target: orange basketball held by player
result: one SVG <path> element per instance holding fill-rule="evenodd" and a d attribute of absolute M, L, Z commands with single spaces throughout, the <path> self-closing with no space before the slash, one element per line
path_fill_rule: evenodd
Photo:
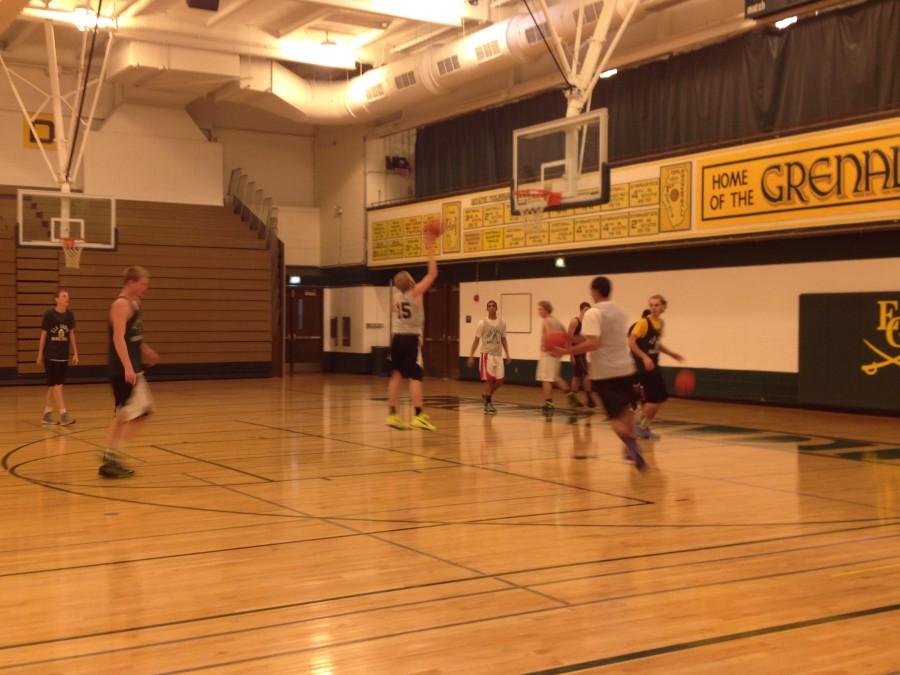
<path fill-rule="evenodd" d="M 438 219 L 434 219 L 426 221 L 424 228 L 426 234 L 436 238 L 440 236 L 442 232 L 442 222 Z"/>
<path fill-rule="evenodd" d="M 690 396 L 694 393 L 696 385 L 696 375 L 691 369 L 682 369 L 677 374 L 675 380 L 675 389 L 679 396 Z"/>
<path fill-rule="evenodd" d="M 546 334 L 544 338 L 544 350 L 549 352 L 556 348 L 564 349 L 570 346 L 570 339 L 567 333 L 563 331 L 551 331 Z"/>

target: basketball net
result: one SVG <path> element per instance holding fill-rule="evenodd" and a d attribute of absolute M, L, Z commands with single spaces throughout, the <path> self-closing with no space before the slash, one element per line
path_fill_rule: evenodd
<path fill-rule="evenodd" d="M 561 193 L 551 191 L 542 189 L 525 189 L 516 191 L 516 202 L 517 208 L 523 217 L 524 222 L 529 224 L 536 225 L 541 223 L 544 211 L 549 206 L 555 206 L 559 204 L 561 199 Z"/>
<path fill-rule="evenodd" d="M 66 238 L 62 240 L 63 246 L 63 250 L 65 257 L 65 266 L 70 269 L 76 269 L 80 268 L 80 261 L 85 241 L 71 238 Z"/>

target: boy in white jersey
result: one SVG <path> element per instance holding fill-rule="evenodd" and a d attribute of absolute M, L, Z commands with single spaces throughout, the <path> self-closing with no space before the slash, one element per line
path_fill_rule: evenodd
<path fill-rule="evenodd" d="M 484 409 L 484 414 L 496 414 L 496 409 L 492 403 L 492 395 L 503 384 L 505 373 L 503 353 L 505 353 L 505 363 L 511 362 L 506 335 L 506 323 L 497 316 L 498 307 L 496 301 L 490 300 L 487 304 L 488 317 L 478 322 L 468 361 L 469 368 L 474 365 L 474 356 L 480 340 L 482 346 L 480 364 L 480 379 L 485 382 Z"/>
<path fill-rule="evenodd" d="M 553 349 L 556 355 L 591 353 L 589 367 L 592 390 L 598 393 L 614 431 L 624 444 L 626 459 L 633 462 L 638 470 L 643 470 L 646 464 L 637 444 L 633 426 L 634 420 L 632 406 L 635 369 L 630 350 L 627 332 L 628 324 L 626 315 L 620 307 L 609 300 L 611 293 L 611 282 L 605 277 L 595 277 L 591 284 L 591 295 L 595 302 L 594 306 L 584 314 L 582 330 L 583 341 L 566 349 Z"/>
<path fill-rule="evenodd" d="M 425 245 L 428 256 L 427 274 L 417 284 L 408 271 L 398 272 L 394 278 L 394 287 L 391 353 L 391 374 L 388 386 L 389 410 L 387 425 L 402 430 L 411 427 L 432 431 L 437 430 L 423 410 L 423 391 L 422 387 L 423 365 L 421 348 L 424 323 L 424 295 L 433 284 L 439 274 L 434 253 L 434 236 L 426 232 Z M 401 383 L 404 378 L 409 380 L 410 395 L 416 412 L 410 426 L 396 413 Z"/>
<path fill-rule="evenodd" d="M 540 354 L 536 372 L 536 380 L 541 382 L 544 399 L 543 409 L 544 413 L 551 413 L 554 409 L 553 398 L 553 385 L 555 384 L 564 392 L 569 392 L 569 387 L 566 381 L 560 376 L 560 356 L 545 350 L 545 336 L 551 332 L 559 332 L 566 333 L 566 328 L 557 318 L 552 315 L 553 307 L 549 301 L 539 301 L 538 306 L 538 313 L 542 320 L 541 329 Z"/>

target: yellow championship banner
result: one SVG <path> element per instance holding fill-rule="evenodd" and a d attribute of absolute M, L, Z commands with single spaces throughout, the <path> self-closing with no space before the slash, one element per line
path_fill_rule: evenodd
<path fill-rule="evenodd" d="M 900 220 L 900 117 L 802 134 L 654 162 L 617 167 L 611 171 L 610 200 L 606 205 L 547 211 L 537 223 L 512 214 L 509 189 L 497 189 L 373 210 L 368 213 L 369 241 L 368 263 L 373 266 L 395 266 L 423 261 L 423 223 L 440 215 L 445 226 L 437 249 L 441 260 L 496 258 L 539 253 L 557 253 L 739 235 L 750 235 Z"/>
<path fill-rule="evenodd" d="M 719 153 L 715 160 L 699 162 L 701 195 L 700 228 L 719 228 L 725 225 L 737 226 L 749 223 L 793 222 L 805 224 L 819 220 L 831 220 L 842 214 L 854 215 L 895 210 L 900 197 L 900 120 L 891 123 L 858 129 L 834 130 L 786 140 L 777 144 L 769 143 L 756 144 L 752 150 Z"/>

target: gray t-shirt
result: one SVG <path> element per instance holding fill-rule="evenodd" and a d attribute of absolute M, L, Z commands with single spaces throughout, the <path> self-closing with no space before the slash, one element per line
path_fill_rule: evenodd
<path fill-rule="evenodd" d="M 394 319 L 392 327 L 393 334 L 403 334 L 422 335 L 424 323 L 424 308 L 420 297 L 417 301 L 413 296 L 413 291 L 401 292 L 395 290 L 394 303 Z"/>
<path fill-rule="evenodd" d="M 600 344 L 598 349 L 590 353 L 590 380 L 600 380 L 627 376 L 635 373 L 635 366 L 631 354 L 628 341 L 628 320 L 622 308 L 610 301 L 605 301 L 596 304 L 584 314 L 582 335 L 599 337 Z"/>
<path fill-rule="evenodd" d="M 502 339 L 506 334 L 506 325 L 503 319 L 498 318 L 493 320 L 489 318 L 484 318 L 477 323 L 475 335 L 481 339 L 481 352 L 495 356 L 502 356 L 503 352 L 502 347 Z"/>

